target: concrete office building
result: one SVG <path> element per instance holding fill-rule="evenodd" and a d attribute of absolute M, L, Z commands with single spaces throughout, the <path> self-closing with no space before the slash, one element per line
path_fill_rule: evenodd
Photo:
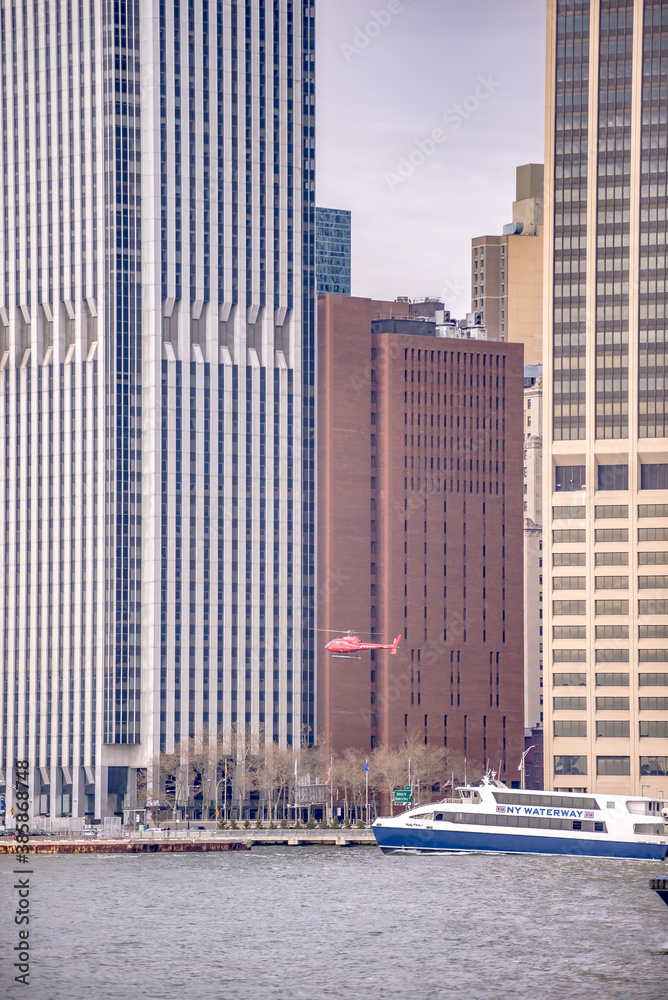
<path fill-rule="evenodd" d="M 527 164 L 518 167 L 516 173 L 516 198 L 512 210 L 512 222 L 503 227 L 502 235 L 477 237 L 472 242 L 472 311 L 480 314 L 490 339 L 525 344 L 525 363 L 538 364 L 542 361 L 543 285 L 543 164 Z"/>
<path fill-rule="evenodd" d="M 3 5 L 0 16 L 3 43 L 0 247 L 0 408 L 5 430 L 0 442 L 4 518 L 0 538 L 4 585 L 0 592 L 0 766 L 10 808 L 14 761 L 30 761 L 31 815 L 105 817 L 131 801 L 138 768 L 190 736 L 228 727 L 266 727 L 267 738 L 290 744 L 313 721 L 314 455 L 314 4 L 307 2 L 192 4 L 132 0 L 76 5 L 58 1 Z"/>
<path fill-rule="evenodd" d="M 668 793 L 668 408 L 666 392 L 666 223 L 668 170 L 665 157 L 668 30 L 668 6 L 653 0 L 549 0 L 547 57 L 545 350 L 544 369 L 546 632 L 545 731 L 546 787 L 663 795 Z"/>
<path fill-rule="evenodd" d="M 359 660 L 335 658 L 321 651 L 318 657 L 318 721 L 336 749 L 395 744 L 409 731 L 499 770 L 509 782 L 519 780 L 517 768 L 524 745 L 523 686 L 522 539 L 522 348 L 473 338 L 470 327 L 445 322 L 442 305 L 431 300 L 384 302 L 355 297 L 323 296 L 318 299 L 318 496 L 319 625 L 328 629 L 350 629 L 384 642 L 403 636 L 396 656 L 383 651 Z"/>
<path fill-rule="evenodd" d="M 316 294 L 334 294 L 351 295 L 351 211 L 316 207 Z"/>

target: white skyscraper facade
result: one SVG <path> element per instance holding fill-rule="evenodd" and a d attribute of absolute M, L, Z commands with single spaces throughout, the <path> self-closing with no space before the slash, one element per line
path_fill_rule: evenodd
<path fill-rule="evenodd" d="M 162 750 L 171 751 L 188 738 L 238 725 L 288 746 L 313 729 L 314 457 L 314 5 L 306 0 L 41 0 L 0 7 L 1 80 L 0 299 L 0 471 L 4 500 L 0 550 L 4 579 L 0 594 L 0 780 L 10 809 L 13 764 L 28 759 L 32 815 L 101 817 L 118 812 L 137 775 Z"/>

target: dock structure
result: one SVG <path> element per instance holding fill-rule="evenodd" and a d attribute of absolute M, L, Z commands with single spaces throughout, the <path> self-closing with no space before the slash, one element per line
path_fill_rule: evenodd
<path fill-rule="evenodd" d="M 31 837 L 27 849 L 29 853 L 42 854 L 140 854 L 163 853 L 197 853 L 250 850 L 254 847 L 269 846 L 320 846 L 327 847 L 374 846 L 376 842 L 372 830 L 317 830 L 299 829 L 271 830 L 243 829 L 234 831 L 219 831 L 215 833 L 195 831 L 152 831 L 124 837 L 85 839 L 76 836 L 44 837 Z M 0 841 L 0 855 L 15 854 L 16 846 L 13 840 Z"/>

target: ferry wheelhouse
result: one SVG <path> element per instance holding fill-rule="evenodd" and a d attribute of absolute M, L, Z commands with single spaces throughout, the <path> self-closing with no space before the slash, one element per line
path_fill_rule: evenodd
<path fill-rule="evenodd" d="M 384 853 L 419 853 L 478 852 L 528 854 L 555 854 L 591 857 L 649 860 L 662 860 L 668 855 L 668 827 L 664 823 L 661 801 L 642 797 L 603 793 L 587 794 L 510 789 L 488 774 L 479 786 L 463 786 L 456 789 L 456 798 L 414 808 L 396 817 L 383 817 L 376 820 L 373 829 L 378 845 Z"/>

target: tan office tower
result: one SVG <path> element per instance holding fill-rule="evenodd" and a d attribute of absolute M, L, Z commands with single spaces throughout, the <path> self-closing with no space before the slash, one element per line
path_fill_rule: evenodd
<path fill-rule="evenodd" d="M 481 314 L 481 323 L 487 327 L 488 339 L 525 344 L 525 364 L 538 364 L 542 362 L 543 280 L 543 185 L 544 169 L 542 164 L 525 164 L 516 169 L 516 197 L 512 211 L 512 222 L 504 226 L 502 235 L 477 237 L 472 242 L 472 312 Z"/>
<path fill-rule="evenodd" d="M 546 621 L 550 655 L 546 656 L 545 731 L 546 787 L 668 795 L 668 432 L 666 420 L 666 222 L 668 169 L 666 160 L 668 5 L 653 0 L 548 0 L 546 183 L 545 418 Z"/>

